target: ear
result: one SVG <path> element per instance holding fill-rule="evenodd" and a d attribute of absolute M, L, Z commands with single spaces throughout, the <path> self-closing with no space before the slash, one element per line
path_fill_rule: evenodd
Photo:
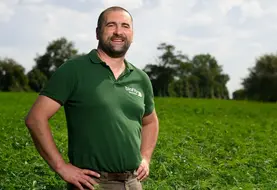
<path fill-rule="evenodd" d="M 96 29 L 96 39 L 99 40 L 99 31 L 100 33 L 98 26 Z"/>

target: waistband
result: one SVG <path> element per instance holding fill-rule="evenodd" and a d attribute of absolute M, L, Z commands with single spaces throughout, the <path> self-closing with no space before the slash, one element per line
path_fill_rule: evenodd
<path fill-rule="evenodd" d="M 101 172 L 103 171 L 98 172 L 100 175 L 100 180 L 115 181 L 125 181 L 136 178 L 138 175 L 136 170 L 134 171 L 129 171 L 117 173 Z"/>

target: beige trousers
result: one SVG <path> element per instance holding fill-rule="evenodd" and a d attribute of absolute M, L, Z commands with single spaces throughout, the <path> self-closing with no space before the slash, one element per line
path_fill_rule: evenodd
<path fill-rule="evenodd" d="M 99 178 L 92 178 L 99 184 L 94 187 L 95 190 L 142 190 L 142 186 L 141 182 L 137 179 L 137 175 L 135 172 L 133 175 L 129 176 L 126 180 L 122 181 L 118 181 L 110 180 L 105 175 L 101 175 L 101 177 Z M 79 188 L 74 187 L 68 188 L 72 190 L 76 190 Z"/>
<path fill-rule="evenodd" d="M 98 182 L 99 186 L 96 186 L 95 190 L 99 189 L 100 190 L 142 190 L 142 186 L 140 182 L 135 178 L 123 182 L 119 181 L 107 181 L 95 180 Z"/>

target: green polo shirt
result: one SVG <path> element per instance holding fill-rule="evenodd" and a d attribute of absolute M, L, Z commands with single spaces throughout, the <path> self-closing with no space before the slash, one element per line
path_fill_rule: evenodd
<path fill-rule="evenodd" d="M 126 69 L 117 80 L 115 78 L 108 65 L 101 61 L 97 55 L 96 50 L 92 50 L 89 54 L 72 59 L 63 64 L 52 76 L 40 94 L 49 97 L 64 106 L 68 130 L 68 154 L 70 162 L 78 167 L 90 169 L 95 171 L 118 172 L 137 169 L 141 161 L 140 147 L 141 143 L 141 138 L 142 118 L 152 112 L 154 108 L 153 92 L 151 83 L 146 73 L 137 68 L 125 60 Z"/>

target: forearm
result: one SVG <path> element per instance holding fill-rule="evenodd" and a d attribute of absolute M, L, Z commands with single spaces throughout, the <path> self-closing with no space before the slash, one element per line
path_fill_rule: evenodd
<path fill-rule="evenodd" d="M 158 121 L 155 121 L 148 124 L 144 125 L 143 124 L 142 131 L 142 137 L 141 148 L 141 152 L 142 158 L 148 160 L 146 161 L 150 162 L 152 154 L 156 145 L 157 140 L 158 136 L 158 129 L 159 129 L 158 125 Z"/>
<path fill-rule="evenodd" d="M 35 145 L 39 153 L 52 169 L 56 172 L 58 172 L 59 168 L 65 163 L 55 144 L 54 140 L 49 127 L 48 120 L 33 120 L 26 123 Z"/>

